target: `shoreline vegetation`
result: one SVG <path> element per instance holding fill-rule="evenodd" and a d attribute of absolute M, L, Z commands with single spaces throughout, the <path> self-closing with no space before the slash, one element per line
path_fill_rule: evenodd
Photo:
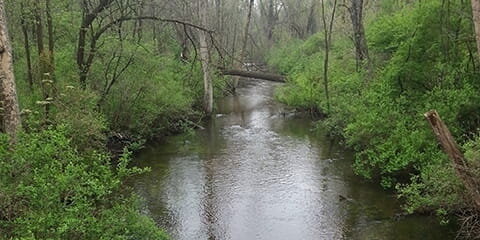
<path fill-rule="evenodd" d="M 356 173 L 399 195 L 406 213 L 434 212 L 442 223 L 457 219 L 460 226 L 459 236 L 468 239 L 480 239 L 479 185 L 480 181 L 480 26 L 480 4 L 479 0 L 459 1 L 424 0 L 401 1 L 273 0 L 254 1 L 214 0 L 165 1 L 161 0 L 86 0 L 78 1 L 56 0 L 0 0 L 0 68 L 2 81 L 0 98 L 0 239 L 169 239 L 154 221 L 140 212 L 138 197 L 122 185 L 126 178 L 149 170 L 129 167 L 132 153 L 147 140 L 170 133 L 190 131 L 200 125 L 196 122 L 215 113 L 215 98 L 236 92 L 238 76 L 252 76 L 287 83 L 276 92 L 276 98 L 287 105 L 324 117 L 317 125 L 346 140 L 345 144 L 356 152 L 354 166 Z M 423 114 L 436 109 L 450 130 L 463 155 L 461 169 L 444 153 Z M 265 62 L 281 75 L 262 72 L 246 62 Z"/>
<path fill-rule="evenodd" d="M 368 179 L 379 181 L 384 188 L 395 190 L 402 202 L 406 213 L 425 212 L 436 214 L 444 224 L 456 216 L 460 226 L 460 236 L 469 239 L 477 239 L 480 226 L 476 220 L 480 216 L 475 204 L 476 198 L 469 191 L 478 191 L 478 184 L 472 189 L 467 190 L 453 164 L 443 152 L 423 115 L 434 108 L 441 114 L 460 146 L 460 151 L 465 154 L 465 164 L 461 169 L 474 182 L 479 182 L 480 142 L 478 129 L 480 124 L 478 55 L 471 50 L 475 43 L 472 23 L 468 17 L 469 3 L 450 3 L 447 7 L 439 1 L 431 0 L 406 4 L 399 10 L 384 11 L 367 20 L 365 31 L 370 55 L 359 63 L 351 47 L 350 34 L 335 34 L 331 49 L 330 76 L 327 80 L 321 78 L 325 54 L 324 33 L 319 33 L 305 40 L 293 40 L 277 44 L 267 57 L 268 64 L 287 76 L 286 86 L 279 90 L 276 96 L 279 101 L 296 108 L 319 113 L 326 117 L 318 122 L 319 126 L 327 128 L 333 135 L 342 136 L 347 146 L 357 152 L 354 164 L 356 173 Z M 329 81 L 329 96 L 327 98 L 323 83 Z M 445 36 L 445 32 L 456 33 L 452 36 Z"/>

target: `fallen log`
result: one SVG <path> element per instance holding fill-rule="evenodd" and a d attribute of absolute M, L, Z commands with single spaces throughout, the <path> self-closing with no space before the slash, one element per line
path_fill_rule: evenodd
<path fill-rule="evenodd" d="M 221 68 L 220 73 L 224 75 L 235 76 L 258 79 L 276 82 L 285 82 L 286 77 L 282 75 L 269 73 L 260 72 L 256 72 L 239 70 L 222 70 Z"/>
<path fill-rule="evenodd" d="M 472 176 L 469 165 L 466 160 L 463 154 L 460 150 L 457 144 L 450 131 L 440 117 L 437 111 L 433 110 L 424 114 L 432 129 L 438 141 L 442 147 L 444 151 L 450 159 L 458 177 L 463 183 L 466 189 L 468 194 L 472 201 L 476 210 L 480 210 L 480 193 L 477 182 L 474 176 Z"/>

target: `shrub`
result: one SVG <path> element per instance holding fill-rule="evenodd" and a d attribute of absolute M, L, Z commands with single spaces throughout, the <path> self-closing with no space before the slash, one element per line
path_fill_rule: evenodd
<path fill-rule="evenodd" d="M 17 239 L 166 239 L 165 234 L 155 226 L 153 222 L 139 213 L 136 202 L 135 197 L 130 194 L 121 193 L 121 183 L 126 177 L 146 171 L 138 168 L 128 168 L 129 154 L 124 155 L 112 169 L 110 165 L 108 156 L 99 152 L 80 153 L 73 147 L 68 135 L 70 131 L 69 127 L 63 125 L 35 133 L 21 134 L 14 150 L 10 150 L 6 136 L 0 136 L 0 205 L 0 234 L 8 239 L 12 238 Z"/>

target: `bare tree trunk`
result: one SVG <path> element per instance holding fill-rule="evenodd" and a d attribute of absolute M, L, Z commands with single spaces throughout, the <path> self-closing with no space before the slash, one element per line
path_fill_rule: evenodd
<path fill-rule="evenodd" d="M 21 6 L 21 26 L 24 39 L 24 46 L 26 55 L 27 73 L 27 77 L 30 90 L 33 90 L 33 75 L 31 57 L 31 53 L 29 36 L 28 31 L 28 26 L 26 22 L 26 15 L 24 11 L 25 7 L 22 1 Z"/>
<path fill-rule="evenodd" d="M 329 24 L 327 26 L 327 17 L 325 13 L 325 0 L 322 0 L 322 19 L 324 27 L 324 42 L 325 46 L 324 69 L 323 73 L 324 81 L 324 88 L 326 97 L 327 105 L 327 112 L 330 112 L 330 107 L 329 84 L 328 73 L 329 63 L 329 56 L 332 36 L 333 26 L 333 24 L 335 16 L 337 4 L 337 0 L 334 0 L 334 4 L 333 7 Z"/>
<path fill-rule="evenodd" d="M 34 5 L 35 24 L 36 36 L 37 48 L 39 59 L 40 76 L 39 77 L 40 82 L 44 99 L 44 101 L 49 98 L 48 90 L 46 89 L 50 78 L 50 72 L 49 70 L 51 63 L 50 61 L 51 59 L 49 55 L 45 50 L 44 41 L 44 32 L 42 14 L 40 0 L 35 0 Z M 47 120 L 49 111 L 49 104 L 45 104 L 45 116 Z"/>
<path fill-rule="evenodd" d="M 477 51 L 479 56 L 480 54 L 480 0 L 471 0 L 472 9 L 474 26 L 475 26 L 476 41 L 477 45 Z"/>
<path fill-rule="evenodd" d="M 317 0 L 312 0 L 311 7 L 308 19 L 307 20 L 306 32 L 308 35 L 312 35 L 315 33 L 316 29 L 315 13 L 317 4 Z"/>
<path fill-rule="evenodd" d="M 235 23 L 233 33 L 233 37 L 231 51 L 232 56 L 233 56 L 235 56 L 236 50 L 237 35 L 237 31 L 238 27 L 237 23 Z M 232 59 L 232 64 L 236 63 L 235 62 L 235 61 L 234 57 Z"/>
<path fill-rule="evenodd" d="M 273 44 L 273 35 L 275 28 L 276 23 L 278 19 L 278 10 L 276 10 L 277 6 L 277 5 L 274 0 L 262 0 L 258 3 L 260 3 L 260 7 L 261 13 L 266 24 L 264 24 L 264 29 L 267 39 L 269 47 Z"/>
<path fill-rule="evenodd" d="M 267 25 L 267 38 L 270 42 L 273 38 L 274 26 L 276 19 L 274 19 L 274 15 L 275 11 L 274 9 L 275 7 L 274 0 L 269 0 L 268 5 Z"/>
<path fill-rule="evenodd" d="M 216 21 L 217 19 L 216 25 L 217 23 L 216 30 L 219 33 L 224 33 L 224 28 L 225 24 L 224 19 L 224 12 L 223 14 L 224 8 L 224 0 L 215 0 L 216 16 Z M 223 34 L 219 34 L 217 37 L 219 43 L 222 45 L 224 44 L 224 38 Z"/>
<path fill-rule="evenodd" d="M 54 51 L 55 41 L 54 37 L 53 20 L 51 13 L 51 0 L 46 0 L 46 7 L 47 25 L 48 37 L 49 57 L 51 66 L 55 65 L 54 64 Z"/>
<path fill-rule="evenodd" d="M 93 59 L 95 49 L 96 45 L 96 40 L 90 41 L 90 51 L 87 56 L 86 50 L 87 34 L 88 30 L 99 14 L 103 12 L 106 8 L 110 6 L 113 0 L 100 0 L 97 6 L 90 12 L 86 3 L 82 3 L 82 20 L 78 35 L 78 41 L 76 53 L 77 57 L 77 65 L 79 72 L 80 84 L 83 89 L 86 89 L 87 85 L 87 79 Z"/>
<path fill-rule="evenodd" d="M 249 3 L 247 17 L 245 24 L 241 48 L 240 56 L 237 62 L 237 64 L 235 64 L 237 69 L 241 69 L 244 63 L 246 55 L 247 44 L 248 40 L 250 24 L 251 23 L 252 9 L 254 4 L 254 0 L 250 0 Z M 234 77 L 233 80 L 233 90 L 235 93 L 235 91 L 238 86 L 239 77 Z"/>
<path fill-rule="evenodd" d="M 365 61 L 367 61 L 366 64 L 367 70 L 371 71 L 370 70 L 370 61 L 369 57 L 367 41 L 366 40 L 364 27 L 363 22 L 363 0 L 351 0 L 351 7 L 349 10 L 352 23 L 354 43 L 356 51 L 357 70 L 358 72 L 361 66 L 365 65 Z"/>
<path fill-rule="evenodd" d="M 144 24 L 142 19 L 138 19 L 140 20 L 136 20 L 135 23 L 133 31 L 133 35 L 134 37 L 136 36 L 139 42 L 143 37 L 143 30 Z M 139 17 L 144 16 L 145 2 L 141 1 L 139 4 L 136 9 L 136 16 Z"/>
<path fill-rule="evenodd" d="M 425 113 L 425 117 L 431 126 L 436 137 L 438 141 L 441 145 L 444 151 L 448 156 L 452 162 L 454 168 L 458 176 L 463 183 L 477 210 L 480 210 L 480 193 L 478 185 L 478 181 L 474 178 L 469 170 L 469 166 L 465 160 L 463 153 L 460 151 L 456 142 L 448 128 L 442 120 L 439 115 L 437 111 L 434 110 L 429 112 Z"/>
<path fill-rule="evenodd" d="M 213 84 L 211 75 L 210 62 L 210 55 L 209 48 L 207 40 L 207 33 L 203 31 L 199 31 L 200 51 L 200 56 L 201 58 L 204 82 L 204 110 L 207 115 L 211 115 L 213 112 Z M 208 11 L 208 2 L 205 0 L 199 0 L 199 15 L 201 24 L 203 27 L 207 27 Z"/>
<path fill-rule="evenodd" d="M 2 103 L 1 115 L 3 131 L 10 135 L 12 143 L 16 142 L 17 133 L 21 126 L 21 121 L 15 81 L 13 70 L 12 50 L 9 38 L 5 11 L 4 0 L 0 0 L 0 70 L 1 90 L 0 95 Z"/>
<path fill-rule="evenodd" d="M 44 44 L 43 25 L 42 18 L 40 8 L 39 0 L 35 0 L 34 5 L 35 25 L 36 34 L 37 48 L 39 56 L 43 54 L 44 52 Z"/>

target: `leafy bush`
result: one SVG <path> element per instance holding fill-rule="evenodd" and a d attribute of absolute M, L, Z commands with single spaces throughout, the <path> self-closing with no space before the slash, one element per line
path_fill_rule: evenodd
<path fill-rule="evenodd" d="M 126 177 L 146 171 L 138 168 L 128 168 L 129 155 L 127 154 L 121 158 L 113 169 L 110 165 L 108 156 L 104 154 L 95 152 L 80 154 L 72 145 L 68 137 L 69 127 L 60 126 L 35 133 L 21 134 L 13 152 L 9 148 L 6 135 L 0 136 L 0 201 L 0 234 L 6 238 L 37 239 L 166 239 L 165 234 L 157 228 L 153 222 L 139 213 L 136 202 L 135 197 L 120 192 L 121 184 Z"/>
<path fill-rule="evenodd" d="M 477 64 L 471 53 L 470 46 L 475 46 L 471 23 L 468 17 L 468 3 L 452 2 L 448 7 L 436 0 L 430 0 L 407 5 L 394 13 L 381 15 L 370 23 L 366 30 L 373 67 L 371 74 L 362 69 L 356 71 L 352 46 L 347 36 L 337 35 L 332 47 L 329 79 L 330 83 L 331 109 L 326 120 L 319 123 L 345 138 L 347 144 L 357 152 L 354 164 L 357 173 L 367 178 L 378 179 L 384 187 L 397 189 L 405 201 L 405 207 L 410 212 L 417 210 L 442 209 L 450 212 L 465 206 L 464 190 L 445 155 L 438 146 L 429 126 L 422 115 L 432 109 L 436 109 L 460 143 L 468 142 L 480 123 L 480 88 L 478 71 L 473 67 Z M 313 52 L 305 53 L 303 49 L 312 50 L 311 43 L 318 40 L 318 36 L 314 36 L 309 40 L 275 48 L 268 61 L 289 76 L 289 81 L 278 93 L 278 99 L 297 108 L 313 108 L 324 110 L 326 105 L 322 83 L 322 47 L 314 48 Z M 475 155 L 475 151 L 467 151 L 469 156 Z M 468 145 L 467 149 L 472 149 L 472 145 Z"/>

